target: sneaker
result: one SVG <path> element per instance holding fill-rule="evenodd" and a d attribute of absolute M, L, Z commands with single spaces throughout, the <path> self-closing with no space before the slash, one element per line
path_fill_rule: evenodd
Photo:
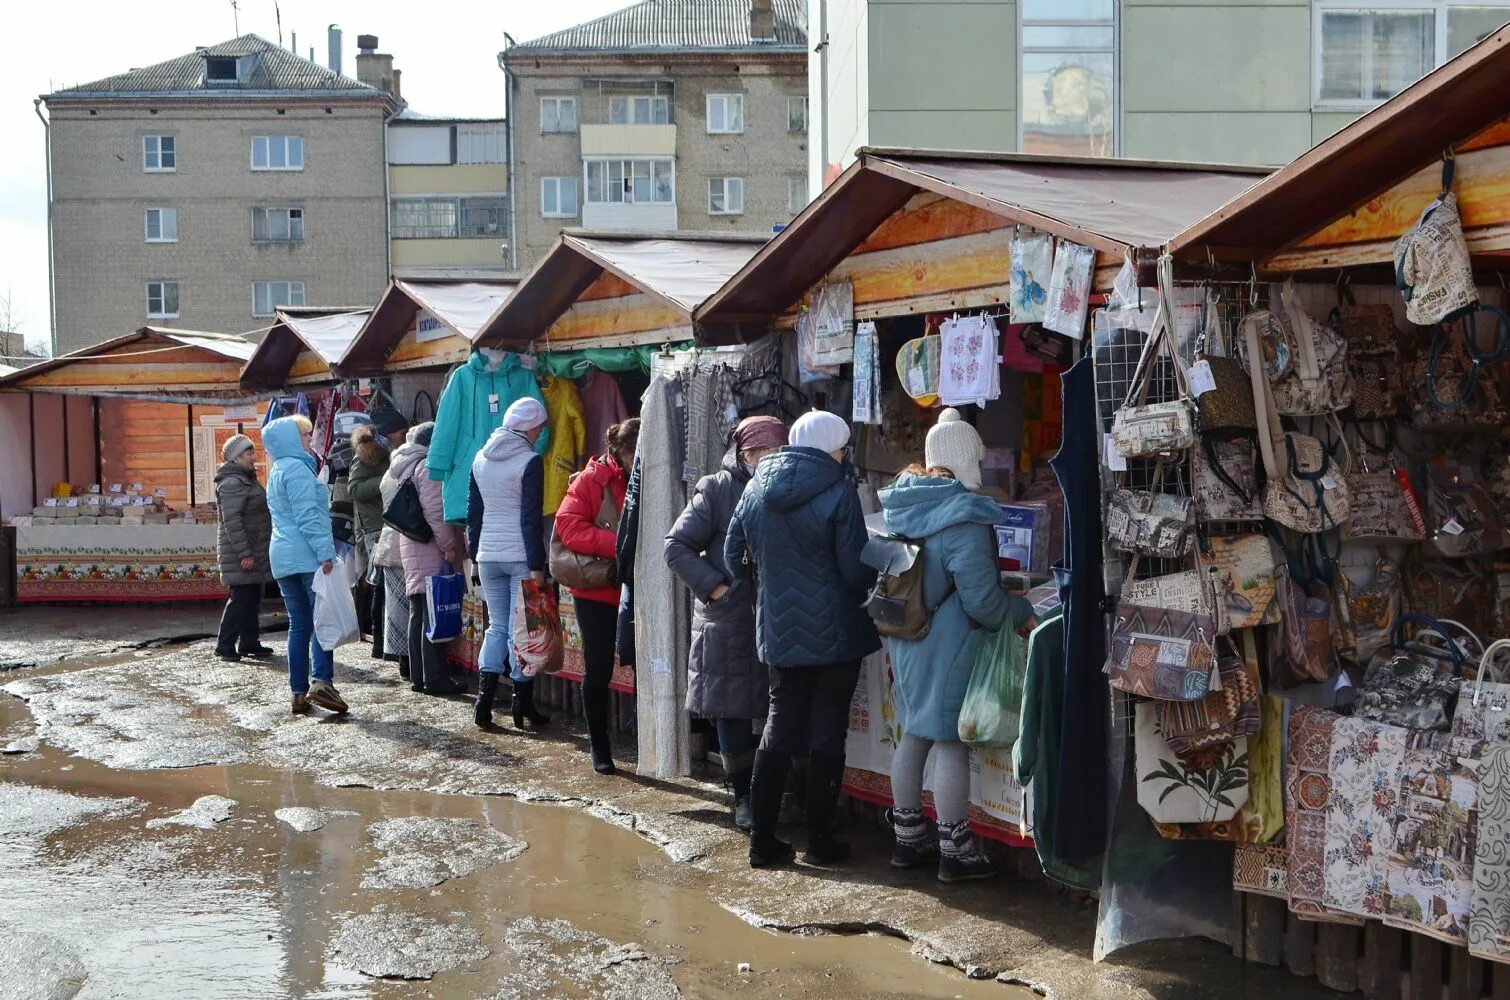
<path fill-rule="evenodd" d="M 309 703 L 326 710 L 338 714 L 345 714 L 348 710 L 348 706 L 330 682 L 314 681 L 311 686 L 308 696 Z"/>
<path fill-rule="evenodd" d="M 242 655 L 233 650 L 230 651 L 216 650 L 214 655 L 219 659 L 229 662 L 238 662 L 242 659 Z"/>
<path fill-rule="evenodd" d="M 307 713 L 309 706 L 309 702 L 306 693 L 294 693 L 292 696 L 292 714 L 297 715 L 302 715 Z"/>
<path fill-rule="evenodd" d="M 276 654 L 273 649 L 264 645 L 258 645 L 248 649 L 239 650 L 240 657 L 248 657 L 262 659 L 271 657 Z"/>

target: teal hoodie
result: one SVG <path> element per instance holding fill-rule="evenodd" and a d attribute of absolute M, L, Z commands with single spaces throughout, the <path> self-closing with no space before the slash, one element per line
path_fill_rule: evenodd
<path fill-rule="evenodd" d="M 275 578 L 315 572 L 323 562 L 334 559 L 335 551 L 331 527 L 329 490 L 316 476 L 315 459 L 301 446 L 297 424 L 286 416 L 271 422 L 260 432 L 264 448 L 273 462 L 268 478 L 266 492 L 272 527 L 269 549 L 270 570 Z"/>
<path fill-rule="evenodd" d="M 527 395 L 545 404 L 532 372 L 522 367 L 518 355 L 485 349 L 474 352 L 466 363 L 452 374 L 442 394 L 436 415 L 434 432 L 428 455 L 429 478 L 443 483 L 443 516 L 447 522 L 465 523 L 467 519 L 471 464 L 493 431 L 502 424 L 504 413 L 512 403 Z M 544 455 L 549 445 L 550 432 L 548 426 L 535 444 L 536 453 Z M 496 404 L 489 400 L 497 396 Z"/>

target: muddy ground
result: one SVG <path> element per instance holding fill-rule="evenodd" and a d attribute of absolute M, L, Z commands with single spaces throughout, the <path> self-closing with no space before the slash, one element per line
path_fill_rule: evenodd
<path fill-rule="evenodd" d="M 353 708 L 348 718 L 290 716 L 282 662 L 225 664 L 211 654 L 212 611 L 59 609 L 0 613 L 0 898 L 0 997 L 624 997 L 827 997 L 1302 998 L 1336 995 L 1277 971 L 1244 965 L 1211 941 L 1154 942 L 1090 963 L 1095 907 L 1035 880 L 1005 879 L 968 887 L 942 887 L 926 873 L 893 873 L 880 829 L 853 828 L 861 856 L 848 869 L 752 872 L 713 774 L 666 783 L 633 775 L 631 746 L 620 746 L 621 775 L 599 778 L 587 763 L 584 734 L 567 724 L 542 734 L 477 732 L 465 701 L 420 697 L 357 646 L 338 651 L 337 684 Z"/>

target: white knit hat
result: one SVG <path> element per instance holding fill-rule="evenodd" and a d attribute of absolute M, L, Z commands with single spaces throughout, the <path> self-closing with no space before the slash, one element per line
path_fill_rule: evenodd
<path fill-rule="evenodd" d="M 941 412 L 935 426 L 928 431 L 925 444 L 925 460 L 927 465 L 947 468 L 971 491 L 981 487 L 981 467 L 984 457 L 984 446 L 979 434 L 974 427 L 965 422 L 957 408 L 948 408 Z"/>
<path fill-rule="evenodd" d="M 512 403 L 505 412 L 502 426 L 509 431 L 525 432 L 540 426 L 548 420 L 548 411 L 536 398 L 525 396 Z"/>
<path fill-rule="evenodd" d="M 802 415 L 792 425 L 789 435 L 789 446 L 811 448 L 827 453 L 835 452 L 845 447 L 850 439 L 850 425 L 836 414 L 815 410 Z"/>

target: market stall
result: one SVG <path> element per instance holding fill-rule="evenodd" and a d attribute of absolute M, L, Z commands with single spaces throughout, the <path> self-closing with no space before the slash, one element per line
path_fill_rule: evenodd
<path fill-rule="evenodd" d="M 339 380 L 333 370 L 372 314 L 368 309 L 349 309 L 285 308 L 277 311 L 274 323 L 265 333 L 241 373 L 241 384 L 247 389 L 268 390 L 326 384 Z"/>
<path fill-rule="evenodd" d="M 815 403 L 853 420 L 856 464 L 867 480 L 869 499 L 903 467 L 922 458 L 924 435 L 942 402 L 961 407 L 986 444 L 985 489 L 1002 503 L 1006 527 L 998 530 L 999 554 L 1045 613 L 1060 601 L 1049 575 L 1065 559 L 1064 498 L 1047 460 L 1059 452 L 1063 411 L 1060 378 L 1083 352 L 1090 302 L 1104 300 L 1120 273 L 1185 227 L 1252 185 L 1265 171 L 1195 165 L 918 151 L 864 150 L 855 164 L 694 313 L 701 337 L 718 344 L 759 336 L 774 326 L 797 344 L 797 377 Z M 888 660 L 883 652 L 867 660 L 852 708 L 844 791 L 867 802 L 889 805 L 891 760 L 899 737 Z M 1104 747 L 1105 691 L 1098 660 L 1062 697 L 1091 729 L 1039 753 L 1072 762 L 1096 761 L 1096 771 L 1078 775 L 1074 800 L 1092 806 L 1077 821 L 1090 835 L 1044 863 L 1048 872 L 1085 888 L 1091 880 L 1059 862 L 1098 866 L 1097 827 L 1106 825 L 1097 747 Z M 979 833 L 1020 844 L 1032 825 L 1023 788 L 1016 779 L 1009 748 L 973 750 L 971 818 Z M 970 379 L 958 379 L 945 362 L 957 350 Z M 1082 574 L 1100 576 L 1099 563 Z"/>
<path fill-rule="evenodd" d="M 0 392 L 14 437 L 26 440 L 29 462 L 12 466 L 30 471 L 12 479 L 29 478 L 28 505 L 7 514 L 14 532 L 18 602 L 67 601 L 137 602 L 216 599 L 225 595 L 217 576 L 213 478 L 223 440 L 240 431 L 255 437 L 261 422 L 259 400 L 239 386 L 240 373 L 255 347 L 239 336 L 145 327 L 133 333 L 0 377 Z M 24 411 L 12 401 L 25 399 Z"/>

